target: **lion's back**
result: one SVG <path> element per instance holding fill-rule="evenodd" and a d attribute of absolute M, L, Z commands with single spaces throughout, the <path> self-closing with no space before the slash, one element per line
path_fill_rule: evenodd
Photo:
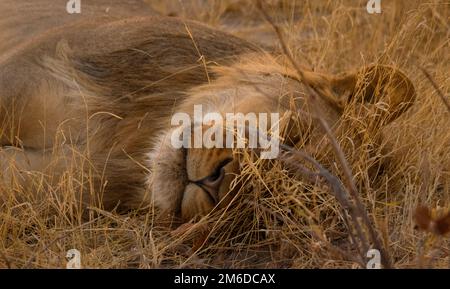
<path fill-rule="evenodd" d="M 127 1 L 115 0 L 83 0 L 81 3 L 81 13 L 77 14 L 69 14 L 66 8 L 68 0 L 1 0 L 0 5 L 0 55 L 7 53 L 12 49 L 31 39 L 39 36 L 49 30 L 94 18 L 103 18 L 105 22 L 134 16 L 146 16 L 155 14 L 145 1 L 141 0 L 131 0 Z"/>

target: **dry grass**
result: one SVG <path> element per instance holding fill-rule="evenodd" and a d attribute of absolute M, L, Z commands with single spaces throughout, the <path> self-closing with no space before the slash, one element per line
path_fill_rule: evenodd
<path fill-rule="evenodd" d="M 449 239 L 416 230 L 413 217 L 415 208 L 422 204 L 435 208 L 432 213 L 439 215 L 449 211 L 450 204 L 450 114 L 441 98 L 449 95 L 450 82 L 449 35 L 450 2 L 433 0 L 425 2 L 396 0 L 382 1 L 383 14 L 370 16 L 364 9 L 366 1 L 302 1 L 272 0 L 270 13 L 287 37 L 286 42 L 298 62 L 317 71 L 335 73 L 375 62 L 397 66 L 411 78 L 417 91 L 418 99 L 409 111 L 380 131 L 372 131 L 371 119 L 364 118 L 354 109 L 346 109 L 344 118 L 353 128 L 336 136 L 349 164 L 356 188 L 395 268 L 421 267 L 450 268 Z M 344 210 L 326 182 L 312 182 L 294 173 L 281 161 L 262 161 L 245 152 L 241 155 L 243 170 L 236 183 L 245 184 L 228 208 L 214 213 L 195 224 L 185 225 L 174 232 L 153 223 L 152 212 L 120 215 L 92 207 L 89 221 L 84 221 L 75 199 L 77 183 L 90 176 L 78 176 L 68 172 L 56 187 L 32 195 L 15 182 L 0 185 L 0 192 L 8 200 L 0 209 L 0 267 L 14 267 L 50 268 L 65 267 L 66 250 L 75 248 L 82 252 L 82 266 L 100 268 L 156 268 L 165 267 L 224 268 L 266 267 L 271 268 L 354 268 L 362 265 L 357 253 L 359 247 L 352 244 Z M 163 14 L 177 15 L 202 21 L 260 43 L 270 49 L 281 51 L 280 43 L 271 26 L 262 17 L 253 1 L 230 0 L 212 1 L 147 1 Z M 327 163 L 331 173 L 341 179 L 346 179 L 331 146 L 312 156 L 322 163 Z M 350 141 L 358 133 L 364 141 L 359 148 L 353 149 Z M 388 162 L 383 168 L 379 168 L 374 154 Z M 384 135 L 381 147 L 373 146 L 378 135 Z M 431 76 L 432 81 L 422 72 L 421 67 Z M 43 184 L 37 183 L 35 188 L 43 190 Z"/>

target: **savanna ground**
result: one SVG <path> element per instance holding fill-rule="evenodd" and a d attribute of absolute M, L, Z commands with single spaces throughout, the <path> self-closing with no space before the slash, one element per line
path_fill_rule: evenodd
<path fill-rule="evenodd" d="M 92 207 L 89 221 L 84 219 L 74 197 L 78 177 L 67 172 L 58 185 L 49 189 L 36 182 L 37 194 L 30 194 L 16 183 L 0 183 L 0 192 L 9 198 L 0 209 L 0 268 L 60 268 L 66 266 L 66 252 L 73 248 L 80 250 L 82 266 L 86 268 L 256 268 L 358 268 L 365 264 L 353 256 L 364 256 L 364 235 L 370 240 L 369 229 L 360 218 L 352 219 L 346 225 L 347 213 L 333 195 L 333 191 L 326 182 L 310 182 L 288 171 L 281 161 L 266 162 L 244 157 L 243 172 L 238 178 L 244 185 L 228 211 L 214 214 L 196 224 L 186 225 L 174 231 L 154 224 L 152 212 L 121 215 Z M 360 119 L 349 109 L 344 116 L 353 124 L 353 130 L 338 140 L 346 154 L 357 191 L 367 212 L 371 225 L 395 268 L 423 267 L 450 268 L 450 241 L 443 236 L 416 229 L 414 214 L 418 206 L 425 205 L 431 209 L 433 218 L 446 214 L 450 207 L 450 113 L 432 83 L 419 68 L 424 68 L 447 99 L 450 86 L 449 71 L 450 1 L 382 0 L 382 14 L 368 14 L 365 8 L 367 0 L 268 0 L 267 11 L 285 34 L 285 41 L 299 63 L 316 71 L 336 73 L 375 62 L 399 67 L 410 77 L 417 91 L 417 100 L 409 111 L 383 129 L 384 140 L 381 148 L 376 148 L 375 155 L 388 152 L 383 158 L 390 160 L 378 173 L 372 174 L 376 161 L 365 152 L 373 149 L 373 139 L 366 133 L 371 119 Z M 189 1 L 148 0 L 150 6 L 163 15 L 179 16 L 200 21 L 258 43 L 270 50 L 281 51 L 280 42 L 271 25 L 264 19 L 253 1 L 233 0 Z M 346 184 L 342 166 L 330 149 L 313 156 L 318 160 L 336 160 L 330 171 Z M 347 149 L 354 133 L 363 134 L 363 144 L 357 149 Z M 355 221 L 363 224 L 361 234 L 355 233 Z M 14 197 L 18 194 L 24 198 L 20 201 Z"/>

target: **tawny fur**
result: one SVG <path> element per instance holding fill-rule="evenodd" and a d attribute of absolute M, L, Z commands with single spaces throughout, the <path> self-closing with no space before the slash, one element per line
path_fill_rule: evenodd
<path fill-rule="evenodd" d="M 293 128 L 287 138 L 293 140 L 311 134 L 313 140 L 319 132 L 304 129 L 311 126 L 310 109 L 306 100 L 304 84 L 296 80 L 297 74 L 282 58 L 267 54 L 251 43 L 198 23 L 175 18 L 143 17 L 145 5 L 143 1 L 133 1 L 133 5 L 123 5 L 116 1 L 83 1 L 84 13 L 78 18 L 57 12 L 54 17 L 40 18 L 56 11 L 41 9 L 48 6 L 49 1 L 41 0 L 28 4 L 23 1 L 5 0 L 0 5 L 1 17 L 10 11 L 10 16 L 0 22 L 0 140 L 3 147 L 16 147 L 0 151 L 4 181 L 11 177 L 11 167 L 5 164 L 13 159 L 18 171 L 60 172 L 75 167 L 92 175 L 94 186 L 82 185 L 84 203 L 98 202 L 106 208 L 134 209 L 153 204 L 166 213 L 179 215 L 185 220 L 207 213 L 229 195 L 229 187 L 234 175 L 239 172 L 239 165 L 230 149 L 199 149 L 175 150 L 169 144 L 171 130 L 170 119 L 174 112 L 193 113 L 193 105 L 202 104 L 205 112 L 256 112 L 291 112 L 294 104 L 296 114 L 304 115 L 304 123 Z M 396 118 L 414 102 L 414 89 L 408 78 L 396 69 L 384 66 L 373 66 L 368 68 L 335 76 L 306 72 L 306 82 L 329 96 L 329 100 L 319 100 L 326 120 L 333 126 L 337 125 L 345 105 L 383 102 L 388 108 L 380 118 L 380 126 Z M 226 174 L 212 196 L 194 182 L 210 176 L 219 163 L 227 159 L 233 160 L 224 166 Z M 10 7 L 21 9 L 20 14 L 11 12 Z M 362 86 L 365 92 L 358 93 Z M 24 176 L 25 186 L 29 183 Z"/>

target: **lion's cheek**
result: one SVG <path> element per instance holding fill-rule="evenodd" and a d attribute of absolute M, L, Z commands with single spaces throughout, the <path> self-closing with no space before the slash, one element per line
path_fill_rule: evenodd
<path fill-rule="evenodd" d="M 195 184 L 188 184 L 185 189 L 182 201 L 181 208 L 181 216 L 183 221 L 188 221 L 197 217 L 204 216 L 211 212 L 215 205 L 213 203 L 207 193 Z"/>

